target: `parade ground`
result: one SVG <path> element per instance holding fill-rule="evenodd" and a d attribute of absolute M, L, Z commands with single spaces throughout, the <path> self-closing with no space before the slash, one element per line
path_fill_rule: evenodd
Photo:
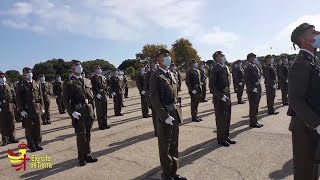
<path fill-rule="evenodd" d="M 25 179 L 52 179 L 56 180 L 91 179 L 125 180 L 134 179 L 143 179 L 152 180 L 161 179 L 161 173 L 158 149 L 158 142 L 153 130 L 152 118 L 143 119 L 141 111 L 140 98 L 137 88 L 130 88 L 129 93 L 129 98 L 124 100 L 123 117 L 114 117 L 113 101 L 109 98 L 108 109 L 109 123 L 111 129 L 100 131 L 96 120 L 94 124 L 91 137 L 92 154 L 100 160 L 96 163 L 88 164 L 83 167 L 79 167 L 77 158 L 76 135 L 72 126 L 70 117 L 66 114 L 59 114 L 54 98 L 51 104 L 51 125 L 42 125 L 42 145 L 45 150 L 32 153 L 27 151 L 26 156 L 32 160 L 26 161 L 26 169 L 16 170 L 11 164 L 8 158 L 8 148 L 17 154 L 19 143 L 26 142 L 24 130 L 20 123 L 16 123 L 16 137 L 21 142 L 0 148 L 0 180 Z M 249 104 L 237 105 L 236 93 L 232 93 L 232 116 L 230 134 L 238 143 L 227 148 L 218 146 L 216 139 L 216 130 L 214 110 L 212 102 L 212 95 L 207 91 L 207 102 L 199 104 L 199 116 L 204 120 L 200 122 L 191 122 L 190 105 L 190 96 L 183 81 L 181 93 L 183 112 L 183 122 L 180 127 L 179 149 L 180 155 L 180 167 L 177 173 L 191 180 L 238 180 L 293 179 L 291 132 L 287 130 L 291 118 L 286 115 L 287 107 L 282 106 L 280 89 L 278 90 L 275 102 L 275 110 L 281 112 L 277 115 L 267 115 L 266 97 L 264 92 L 261 101 L 259 111 L 259 123 L 264 124 L 263 128 L 255 129 L 249 128 Z M 246 92 L 242 98 L 247 101 Z"/>

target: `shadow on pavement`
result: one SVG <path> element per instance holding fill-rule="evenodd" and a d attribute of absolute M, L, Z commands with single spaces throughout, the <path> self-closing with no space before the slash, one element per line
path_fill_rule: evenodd
<path fill-rule="evenodd" d="M 293 175 L 293 161 L 292 159 L 290 160 L 284 164 L 281 170 L 278 170 L 273 172 L 269 174 L 269 178 L 272 179 L 276 180 L 279 179 L 284 179 L 289 176 Z"/>

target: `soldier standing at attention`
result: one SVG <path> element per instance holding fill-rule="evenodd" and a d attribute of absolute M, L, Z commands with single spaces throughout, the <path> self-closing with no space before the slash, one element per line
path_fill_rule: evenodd
<path fill-rule="evenodd" d="M 261 73 L 260 69 L 257 65 L 259 64 L 259 61 L 255 54 L 251 53 L 247 55 L 248 64 L 244 72 L 245 78 L 244 76 L 246 87 L 247 85 L 247 92 L 249 103 L 249 109 L 250 127 L 256 128 L 260 128 L 264 125 L 258 123 L 258 119 L 257 118 L 260 100 L 261 98 Z"/>
<path fill-rule="evenodd" d="M 195 60 L 192 60 L 190 64 L 190 67 L 186 75 L 186 84 L 188 88 L 190 96 L 191 96 L 191 111 L 192 121 L 195 122 L 199 122 L 203 120 L 199 118 L 198 119 L 197 113 L 198 115 L 198 107 L 200 100 L 201 95 L 202 93 L 202 89 L 200 83 L 200 73 L 198 69 L 198 62 L 197 64 Z"/>
<path fill-rule="evenodd" d="M 238 86 L 236 85 L 235 78 L 236 80 L 235 75 L 237 75 L 233 72 L 236 72 L 237 67 L 238 69 L 238 65 L 235 61 L 233 64 L 232 62 L 232 75 L 233 85 L 235 93 L 237 93 L 238 88 L 237 90 Z"/>
<path fill-rule="evenodd" d="M 46 75 L 42 74 L 38 77 L 40 77 L 40 85 L 42 92 L 43 96 L 44 106 L 45 113 L 43 114 L 42 115 L 42 119 L 43 125 L 51 124 L 50 117 L 50 111 L 51 97 L 52 93 L 51 92 L 51 84 L 45 81 L 45 76 Z"/>
<path fill-rule="evenodd" d="M 209 102 L 205 99 L 206 97 L 207 85 L 207 81 L 206 70 L 205 61 L 202 61 L 200 64 L 199 68 L 200 74 L 200 78 L 201 82 L 200 83 L 202 91 L 201 94 L 200 102 Z"/>
<path fill-rule="evenodd" d="M 65 108 L 63 102 L 62 95 L 63 89 L 63 85 L 60 75 L 57 75 L 56 80 L 53 84 L 53 93 L 56 99 L 56 103 L 58 107 L 59 112 L 60 114 L 64 114 L 65 112 Z"/>
<path fill-rule="evenodd" d="M 96 109 L 96 113 L 98 121 L 99 129 L 102 130 L 109 129 L 110 127 L 108 126 L 107 119 L 107 93 L 108 87 L 107 83 L 106 78 L 105 76 L 101 75 L 102 71 L 100 66 L 98 65 L 95 66 L 94 74 L 91 78 L 92 88 L 93 93 L 95 102 Z"/>
<path fill-rule="evenodd" d="M 91 135 L 91 131 L 94 120 L 94 99 L 92 91 L 92 86 L 90 80 L 81 75 L 82 70 L 81 62 L 74 59 L 71 63 L 72 76 L 68 80 L 64 81 L 63 88 L 63 98 L 64 104 L 69 114 L 77 121 L 76 125 L 77 133 L 77 141 L 78 155 L 79 165 L 82 166 L 86 165 L 86 163 L 97 162 L 98 160 L 91 155 L 90 139 Z"/>
<path fill-rule="evenodd" d="M 0 73 L 0 130 L 2 137 L 2 142 L 1 146 L 6 146 L 7 144 L 14 143 L 18 143 L 18 140 L 15 139 L 15 126 L 14 122 L 15 112 L 15 103 L 14 105 L 15 99 L 15 90 L 13 86 L 13 85 L 7 83 L 6 76 L 1 70 Z"/>
<path fill-rule="evenodd" d="M 121 112 L 122 107 L 123 103 L 123 94 L 122 96 L 123 90 L 123 83 L 119 76 L 119 71 L 117 70 L 115 70 L 114 74 L 110 79 L 110 86 L 111 94 L 113 97 L 114 104 L 114 108 L 115 116 L 123 116 L 123 114 Z"/>
<path fill-rule="evenodd" d="M 238 104 L 245 104 L 245 103 L 242 99 L 244 87 L 244 69 L 243 69 L 241 60 L 236 60 L 238 61 L 233 62 L 237 64 L 237 68 L 234 69 L 234 72 L 232 72 L 233 78 L 235 85 L 236 87 L 237 85 L 237 96 Z"/>
<path fill-rule="evenodd" d="M 177 83 L 169 69 L 171 62 L 171 58 L 168 50 L 164 49 L 159 49 L 156 55 L 156 59 L 159 64 L 159 69 L 151 76 L 150 81 L 150 94 L 152 106 L 156 110 L 157 114 L 157 126 L 159 153 L 160 157 L 161 167 L 163 171 L 161 175 L 163 180 L 185 180 L 187 179 L 177 174 L 178 164 L 178 151 L 179 129 L 179 125 L 182 120 L 182 116 L 181 107 L 177 104 L 178 100 L 177 89 Z"/>
<path fill-rule="evenodd" d="M 288 105 L 288 73 L 289 69 L 288 62 L 288 57 L 287 59 L 286 55 L 281 55 L 281 62 L 282 62 L 279 67 L 279 82 L 282 95 L 282 102 L 284 106 Z"/>
<path fill-rule="evenodd" d="M 155 74 L 158 69 L 157 66 L 156 66 L 154 61 L 153 60 L 150 64 L 150 71 L 147 72 L 145 78 L 145 84 L 144 82 L 145 87 L 144 88 L 147 93 L 148 98 L 149 98 L 148 100 L 150 103 L 152 114 L 153 125 L 154 127 L 155 136 L 157 136 L 157 124 L 156 111 L 153 107 L 150 100 L 151 99 L 150 94 L 150 79 L 153 74 Z"/>
<path fill-rule="evenodd" d="M 44 149 L 39 145 L 42 141 L 41 128 L 41 116 L 44 112 L 43 101 L 43 96 L 41 88 L 37 82 L 32 79 L 33 77 L 32 69 L 28 67 L 24 67 L 23 72 L 24 80 L 20 81 L 17 86 L 16 97 L 17 106 L 23 118 L 23 123 L 28 146 L 31 152 L 40 151 Z"/>
<path fill-rule="evenodd" d="M 279 74 L 280 68 L 281 63 L 282 65 L 282 61 L 283 60 L 279 59 L 277 61 L 276 67 L 276 71 L 278 79 L 279 81 L 280 79 L 280 72 Z M 278 84 L 278 90 L 280 90 L 281 89 L 280 82 Z"/>
<path fill-rule="evenodd" d="M 293 157 L 294 179 L 297 180 L 317 180 L 318 178 L 318 158 L 315 158 L 316 150 L 319 142 L 320 126 L 320 85 L 319 87 L 320 77 L 319 75 L 320 69 L 315 63 L 316 59 L 316 49 L 320 48 L 320 32 L 315 30 L 314 26 L 306 23 L 303 23 L 292 32 L 291 41 L 295 44 L 299 46 L 300 50 L 298 56 L 291 66 L 289 72 L 289 86 L 288 90 L 289 94 L 289 101 L 290 107 L 293 111 L 291 115 L 292 117 L 289 129 L 292 133 Z"/>
<path fill-rule="evenodd" d="M 141 96 L 141 105 L 143 118 L 149 118 L 150 116 L 148 114 L 149 109 L 148 106 L 148 97 L 147 93 L 144 88 L 145 88 L 145 84 L 144 86 L 145 80 L 145 68 L 141 65 L 139 70 L 136 75 L 136 79 L 135 77 L 137 87 Z"/>
<path fill-rule="evenodd" d="M 213 58 L 217 63 L 217 64 L 210 74 L 210 88 L 213 95 L 213 101 L 215 110 L 218 144 L 227 147 L 231 144 L 236 144 L 236 141 L 231 140 L 229 137 L 229 133 L 231 117 L 231 111 L 230 88 L 230 76 L 228 68 L 225 64 L 227 62 L 225 57 L 222 51 L 217 51 L 213 54 Z"/>
<path fill-rule="evenodd" d="M 14 93 L 14 97 L 15 111 L 15 118 L 16 122 L 22 122 L 22 119 L 21 114 L 20 114 L 16 105 L 16 93 Z M 12 81 L 12 85 L 14 89 L 14 92 L 16 92 L 17 86 L 18 82 L 19 84 L 19 80 L 18 78 L 14 78 Z"/>
<path fill-rule="evenodd" d="M 265 78 L 266 96 L 267 100 L 268 114 L 272 115 L 276 115 L 280 112 L 276 112 L 274 109 L 274 102 L 276 94 L 277 84 L 277 77 L 276 70 L 273 66 L 273 61 L 274 61 L 271 55 L 267 55 L 265 58 Z"/>
<path fill-rule="evenodd" d="M 123 76 L 124 90 L 124 98 L 128 98 L 128 82 L 127 75 L 125 75 Z"/>

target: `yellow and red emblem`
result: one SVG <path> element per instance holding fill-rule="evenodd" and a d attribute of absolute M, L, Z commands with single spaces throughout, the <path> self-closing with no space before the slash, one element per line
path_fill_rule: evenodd
<path fill-rule="evenodd" d="M 28 161 L 31 159 L 27 157 L 26 151 L 28 146 L 26 146 L 28 145 L 23 143 L 18 146 L 18 153 L 13 152 L 12 150 L 8 149 L 8 157 L 10 161 L 12 167 L 16 169 L 17 172 L 23 168 L 24 172 L 26 170 L 27 162 Z"/>

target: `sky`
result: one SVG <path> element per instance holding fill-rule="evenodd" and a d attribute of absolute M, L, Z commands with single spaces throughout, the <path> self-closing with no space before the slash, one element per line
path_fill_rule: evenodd
<path fill-rule="evenodd" d="M 290 38 L 292 30 L 301 23 L 307 22 L 315 25 L 316 29 L 320 30 L 320 21 L 319 0 L 233 0 L 229 1 L 213 0 L 164 0 L 160 1 L 146 0 L 17 0 L 0 0 L 0 70 L 4 71 L 14 69 L 19 71 L 26 66 L 33 67 L 34 64 L 54 58 L 61 58 L 67 61 L 74 59 L 84 60 L 105 59 L 117 67 L 123 60 L 135 58 L 135 54 L 141 51 L 144 44 L 165 44 L 170 48 L 176 39 L 185 38 L 189 39 L 203 60 L 212 59 L 212 54 L 218 50 L 222 50 L 229 62 L 245 58 L 248 53 L 252 52 L 260 56 L 264 56 L 268 54 L 297 53 L 292 48 Z"/>

